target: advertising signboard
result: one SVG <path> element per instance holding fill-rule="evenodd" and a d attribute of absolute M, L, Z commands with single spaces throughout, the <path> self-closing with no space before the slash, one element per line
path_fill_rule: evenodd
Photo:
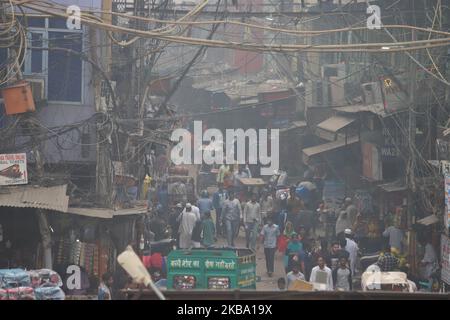
<path fill-rule="evenodd" d="M 11 185 L 28 184 L 27 165 L 26 153 L 19 153 L 17 154 L 0 154 L 0 186 Z"/>

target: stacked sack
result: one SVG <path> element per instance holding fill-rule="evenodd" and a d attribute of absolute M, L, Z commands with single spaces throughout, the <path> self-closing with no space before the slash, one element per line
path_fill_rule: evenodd
<path fill-rule="evenodd" d="M 52 270 L 46 269 L 26 271 L 22 269 L 0 269 L 0 300 L 65 300 L 65 295 L 61 288 L 62 284 L 61 276 Z"/>
<path fill-rule="evenodd" d="M 0 269 L 0 300 L 36 300 L 34 290 L 31 286 L 31 282 L 29 274 L 25 271 L 21 269 Z"/>
<path fill-rule="evenodd" d="M 52 270 L 48 269 L 41 269 L 39 270 L 32 270 L 28 272 L 31 280 L 31 284 L 34 290 L 35 295 L 37 300 L 65 300 L 65 294 L 61 288 L 63 284 L 61 278 L 58 273 Z"/>

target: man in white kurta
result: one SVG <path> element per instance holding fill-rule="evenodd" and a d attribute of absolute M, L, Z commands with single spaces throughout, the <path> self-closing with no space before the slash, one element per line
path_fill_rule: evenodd
<path fill-rule="evenodd" d="M 358 253 L 359 248 L 357 243 L 351 238 L 352 233 L 351 229 L 347 229 L 345 230 L 346 244 L 345 249 L 349 254 L 349 259 L 350 269 L 352 273 L 352 275 L 354 275 L 356 271 L 356 261 Z"/>
<path fill-rule="evenodd" d="M 180 239 L 179 243 L 180 249 L 188 249 L 192 247 L 192 241 L 191 239 L 193 230 L 197 220 L 198 220 L 197 216 L 192 210 L 192 206 L 188 203 L 183 211 L 180 215 L 178 219 L 180 223 L 179 229 Z"/>

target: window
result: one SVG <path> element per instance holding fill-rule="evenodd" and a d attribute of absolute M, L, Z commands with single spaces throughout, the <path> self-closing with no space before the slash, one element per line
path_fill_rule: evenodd
<path fill-rule="evenodd" d="M 82 39 L 81 34 L 66 33 L 60 32 L 48 32 L 49 38 L 48 67 L 48 99 L 56 101 L 81 101 L 82 64 L 80 57 L 73 53 L 81 52 L 82 44 Z"/>
<path fill-rule="evenodd" d="M 43 49 L 42 51 L 43 45 L 43 33 L 39 33 L 33 32 L 30 35 L 31 47 L 37 49 L 32 49 L 31 52 L 31 58 L 30 65 L 31 63 L 30 69 L 31 73 L 39 73 L 39 74 L 43 73 Z"/>
<path fill-rule="evenodd" d="M 45 79 L 45 93 L 48 100 L 53 101 L 82 103 L 83 72 L 83 66 L 81 57 L 77 53 L 82 53 L 82 47 L 83 35 L 82 31 L 68 31 L 65 25 L 65 19 L 52 19 L 34 18 L 28 21 L 30 26 L 28 34 L 28 41 L 29 47 L 23 69 L 24 74 Z"/>
<path fill-rule="evenodd" d="M 208 280 L 208 289 L 230 289 L 230 281 L 229 277 L 209 277 Z"/>
<path fill-rule="evenodd" d="M 7 73 L 8 51 L 6 48 L 0 48 L 0 79 L 4 79 Z M 0 91 L 0 99 L 2 98 L 1 89 Z M 1 109 L 4 107 L 0 107 L 0 114 L 1 114 Z M 0 115 L 0 119 L 1 119 L 1 115 Z"/>
<path fill-rule="evenodd" d="M 179 290 L 184 290 L 195 289 L 196 287 L 196 280 L 195 276 L 181 275 L 177 275 L 179 276 L 174 276 L 173 281 L 173 288 Z"/>

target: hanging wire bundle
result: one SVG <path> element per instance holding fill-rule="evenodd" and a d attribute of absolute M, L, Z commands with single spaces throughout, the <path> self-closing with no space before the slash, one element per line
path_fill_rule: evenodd
<path fill-rule="evenodd" d="M 11 51 L 6 60 L 0 62 L 0 86 L 4 85 L 10 81 L 15 79 L 25 59 L 25 54 L 27 45 L 25 29 L 18 19 L 15 11 L 15 7 L 11 0 L 6 1 L 2 0 L 0 3 L 0 49 L 10 49 L 12 48 L 16 49 L 12 55 Z"/>

